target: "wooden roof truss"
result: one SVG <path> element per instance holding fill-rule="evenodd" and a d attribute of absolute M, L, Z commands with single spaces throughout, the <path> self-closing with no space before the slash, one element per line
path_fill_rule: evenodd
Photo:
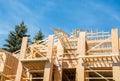
<path fill-rule="evenodd" d="M 53 28 L 54 31 L 56 36 L 57 36 L 58 39 L 61 43 L 65 51 L 65 53 L 71 54 L 75 54 L 76 52 L 75 51 L 76 49 L 75 48 L 77 44 L 76 45 L 76 41 L 68 41 L 71 39 L 69 34 L 68 34 L 65 32 L 64 31 Z"/>

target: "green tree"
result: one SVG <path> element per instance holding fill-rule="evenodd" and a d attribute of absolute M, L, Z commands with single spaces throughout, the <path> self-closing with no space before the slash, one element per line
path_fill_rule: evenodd
<path fill-rule="evenodd" d="M 20 25 L 16 25 L 15 28 L 15 30 L 10 32 L 7 39 L 4 41 L 8 42 L 2 46 L 4 46 L 3 50 L 4 49 L 10 52 L 14 52 L 20 49 L 22 41 L 22 39 L 25 35 L 26 37 L 27 31 L 27 29 L 25 25 L 24 26 L 24 22 L 23 21 Z"/>
<path fill-rule="evenodd" d="M 41 30 L 40 29 L 36 35 L 35 34 L 34 41 L 42 40 L 44 37 L 44 36 Z"/>

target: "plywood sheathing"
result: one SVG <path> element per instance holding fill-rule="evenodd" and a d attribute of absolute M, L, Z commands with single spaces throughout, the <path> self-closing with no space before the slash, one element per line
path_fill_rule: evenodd
<path fill-rule="evenodd" d="M 9 80 L 14 80 L 15 78 L 18 65 L 18 59 L 11 54 L 11 53 L 6 51 L 2 49 L 0 49 L 1 53 L 2 54 L 4 54 L 2 56 L 4 57 L 0 58 L 4 61 L 3 62 L 1 66 L 3 66 L 3 68 L 1 72 L 1 76 L 0 80 L 2 81 Z M 14 66 L 14 67 L 13 68 L 13 66 Z"/>

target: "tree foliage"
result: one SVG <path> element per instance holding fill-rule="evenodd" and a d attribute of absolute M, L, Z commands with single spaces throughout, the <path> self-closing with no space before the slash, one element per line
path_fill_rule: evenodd
<path fill-rule="evenodd" d="M 35 41 L 42 40 L 44 36 L 41 30 L 40 29 L 36 35 L 35 35 L 34 39 Z"/>
<path fill-rule="evenodd" d="M 10 32 L 7 39 L 5 40 L 7 43 L 3 45 L 5 50 L 9 51 L 10 52 L 14 52 L 20 49 L 23 36 L 26 36 L 27 32 L 27 29 L 25 25 L 24 26 L 24 22 L 23 21 L 20 25 L 16 25 L 15 28 L 15 30 Z"/>

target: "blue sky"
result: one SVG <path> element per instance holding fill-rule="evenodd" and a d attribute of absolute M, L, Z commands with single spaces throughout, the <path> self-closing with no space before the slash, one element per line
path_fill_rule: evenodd
<path fill-rule="evenodd" d="M 0 47 L 2 47 L 2 45 L 6 42 L 4 41 L 7 37 L 9 32 L 13 30 L 14 30 L 15 25 L 19 25 L 23 19 L 28 29 L 28 34 L 31 34 L 31 40 L 40 28 L 47 37 L 49 34 L 53 34 L 53 31 L 50 29 L 53 27 L 65 30 L 66 32 L 70 32 L 74 29 L 81 29 L 85 30 L 87 29 L 91 30 L 92 29 L 102 31 L 111 31 L 111 27 L 112 28 L 116 27 L 120 29 L 120 0 L 0 0 Z"/>

